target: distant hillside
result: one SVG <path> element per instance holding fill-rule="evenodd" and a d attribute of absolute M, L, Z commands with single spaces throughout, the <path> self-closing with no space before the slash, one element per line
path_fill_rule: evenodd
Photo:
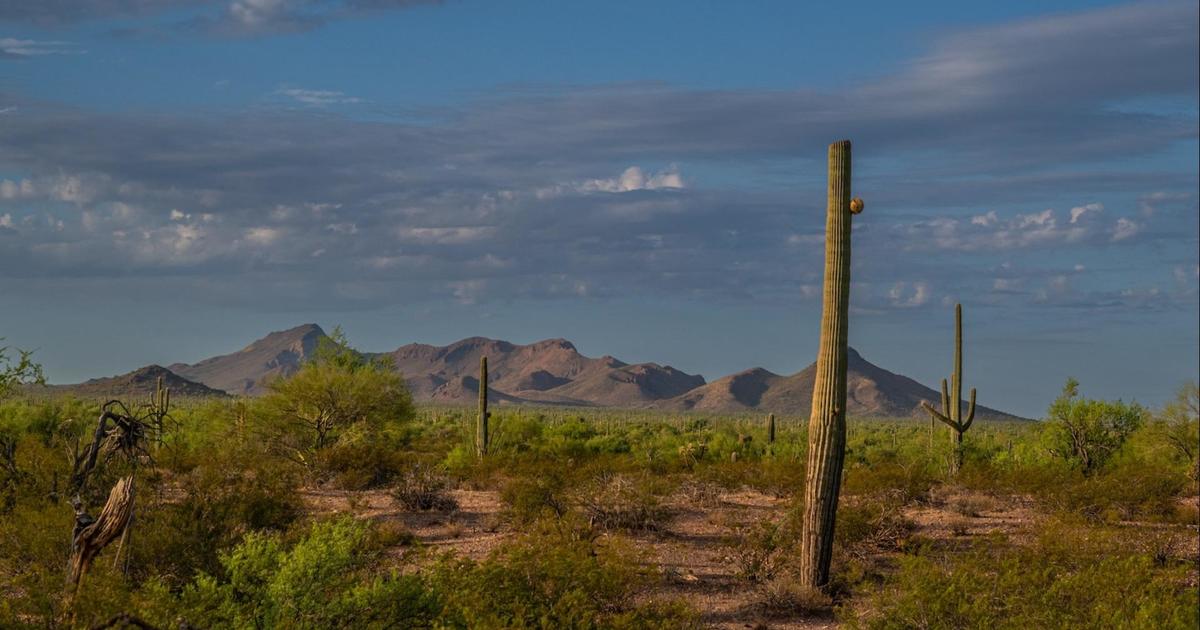
<path fill-rule="evenodd" d="M 191 365 L 180 363 L 170 365 L 169 369 L 186 378 L 235 395 L 258 395 L 265 392 L 265 384 L 276 377 L 292 375 L 302 363 L 313 355 L 320 339 L 326 336 L 323 330 L 315 324 L 306 324 L 283 331 L 273 332 L 235 353 L 213 357 Z"/>
<path fill-rule="evenodd" d="M 50 386 L 45 389 L 53 393 L 71 394 L 83 398 L 118 398 L 124 400 L 148 399 L 154 394 L 159 377 L 163 377 L 164 387 L 170 388 L 172 397 L 178 398 L 191 397 L 226 397 L 227 393 L 184 378 L 167 369 L 157 365 L 150 365 L 122 375 L 92 379 L 79 384 Z"/>
<path fill-rule="evenodd" d="M 403 376 L 417 401 L 469 405 L 477 399 L 479 357 L 489 357 L 489 399 L 495 404 L 535 404 L 729 412 L 755 410 L 802 415 L 809 414 L 815 377 L 815 364 L 787 377 L 757 367 L 707 383 L 703 377 L 655 363 L 628 364 L 608 355 L 597 358 L 581 355 L 572 343 L 564 339 L 550 339 L 524 345 L 475 336 L 443 346 L 413 343 L 389 352 L 366 355 L 389 357 Z M 292 374 L 311 357 L 325 333 L 314 323 L 268 334 L 235 353 L 213 357 L 190 365 L 181 363 L 168 366 L 174 377 L 236 395 L 261 395 L 271 379 Z M 907 377 L 879 368 L 849 349 L 848 412 L 855 416 L 900 417 L 926 417 L 918 405 L 924 400 L 939 403 L 940 393 Z M 1018 419 L 1010 414 L 980 406 L 977 415 L 987 419 Z"/>
<path fill-rule="evenodd" d="M 629 365 L 612 357 L 591 358 L 581 355 L 568 340 L 554 339 L 523 345 L 478 337 L 473 337 L 440 347 L 423 344 L 406 345 L 388 354 L 405 377 L 416 399 L 444 402 L 470 402 L 477 394 L 477 380 L 480 356 L 487 356 L 489 364 L 489 389 L 505 394 L 497 401 L 592 406 L 632 406 L 675 396 L 704 384 L 703 377 L 686 374 L 671 367 L 650 363 Z M 462 387 L 464 377 L 476 384 L 469 390 Z"/>
<path fill-rule="evenodd" d="M 810 412 L 817 367 L 814 363 L 792 376 L 780 376 L 759 367 L 725 377 L 654 406 L 665 409 L 719 411 L 766 410 L 771 412 L 802 415 Z M 850 416 L 899 417 L 928 417 L 919 404 L 924 400 L 940 406 L 940 393 L 910 378 L 887 371 L 867 361 L 852 347 L 848 353 L 847 407 Z M 987 407 L 977 406 L 977 417 L 983 419 L 1020 419 L 1015 416 Z"/>

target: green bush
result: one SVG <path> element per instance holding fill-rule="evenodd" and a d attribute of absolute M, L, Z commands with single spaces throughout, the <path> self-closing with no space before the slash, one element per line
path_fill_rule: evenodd
<path fill-rule="evenodd" d="M 540 474 L 512 478 L 502 488 L 501 497 L 507 506 L 505 513 L 508 519 L 515 524 L 528 524 L 546 516 L 563 517 L 570 509 L 568 490 L 570 479 L 559 467 L 550 466 Z"/>
<path fill-rule="evenodd" d="M 959 555 L 940 553 L 901 556 L 898 571 L 859 605 L 842 611 L 850 627 L 879 629 L 904 628 L 986 628 L 1043 629 L 1089 627 L 1120 628 L 1195 628 L 1200 620 L 1200 597 L 1193 587 L 1187 587 L 1187 566 L 1158 567 L 1150 555 L 1124 549 L 1124 533 L 1090 529 L 1079 523 L 1049 525 L 1031 546 L 1006 547 L 990 540 L 988 548 Z"/>
<path fill-rule="evenodd" d="M 372 570 L 376 565 L 381 549 L 367 524 L 347 518 L 315 523 L 295 544 L 289 544 L 278 534 L 251 534 L 233 550 L 220 556 L 223 578 L 203 573 L 176 594 L 159 581 L 146 587 L 147 618 L 165 627 L 177 624 L 177 618 L 205 626 L 234 628 L 431 627 L 439 600 L 414 576 Z"/>
<path fill-rule="evenodd" d="M 616 538 L 608 538 L 601 545 L 582 527 L 554 519 L 534 527 L 534 532 L 505 545 L 482 562 L 447 557 L 432 570 L 431 581 L 442 600 L 439 622 L 450 628 L 683 628 L 696 626 L 693 616 L 681 604 L 638 604 L 634 597 L 654 576 L 635 562 L 632 548 Z"/>

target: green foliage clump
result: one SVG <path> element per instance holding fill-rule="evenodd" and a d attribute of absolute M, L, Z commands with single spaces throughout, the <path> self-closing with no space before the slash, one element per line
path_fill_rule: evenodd
<path fill-rule="evenodd" d="M 850 627 L 878 629 L 909 628 L 1078 628 L 1081 624 L 1109 628 L 1195 628 L 1200 620 L 1200 596 L 1187 583 L 1187 566 L 1162 566 L 1149 554 L 1127 549 L 1120 532 L 1092 529 L 1077 523 L 1049 525 L 1032 545 L 1010 547 L 991 540 L 988 547 L 958 555 L 935 552 L 900 557 L 898 571 L 858 606 L 842 610 Z"/>
<path fill-rule="evenodd" d="M 1077 380 L 1069 379 L 1060 395 L 1049 408 L 1043 436 L 1050 454 L 1067 461 L 1088 476 L 1103 467 L 1134 431 L 1141 427 L 1147 415 L 1146 411 L 1136 403 L 1128 404 L 1118 401 L 1108 401 L 1085 399 L 1079 397 Z"/>
<path fill-rule="evenodd" d="M 555 520 L 537 522 L 532 532 L 506 545 L 481 562 L 447 557 L 432 571 L 431 582 L 443 599 L 438 622 L 450 628 L 680 628 L 697 627 L 693 615 L 679 604 L 647 602 L 639 604 L 634 597 L 654 576 L 635 562 L 632 548 L 617 538 L 608 538 L 600 544 L 586 527 L 576 522 Z"/>
<path fill-rule="evenodd" d="M 8 355 L 11 346 L 0 346 L 0 400 L 7 398 L 18 386 L 31 383 L 44 383 L 45 379 L 41 365 L 32 360 L 33 351 L 28 350 L 14 349 L 17 355 L 15 360 Z M 0 342 L 4 341 L 4 337 L 0 337 Z"/>
<path fill-rule="evenodd" d="M 314 464 L 314 454 L 336 443 L 344 434 L 353 430 L 369 435 L 381 431 L 390 424 L 411 420 L 414 414 L 411 397 L 403 380 L 388 361 L 382 358 L 369 359 L 349 348 L 339 330 L 335 330 L 331 337 L 322 341 L 313 359 L 303 365 L 297 373 L 288 378 L 270 383 L 270 392 L 261 402 L 263 411 L 273 422 L 272 438 L 275 447 L 281 454 L 306 465 Z"/>
<path fill-rule="evenodd" d="M 543 474 L 514 477 L 501 488 L 501 498 L 507 506 L 505 513 L 508 519 L 517 525 L 532 523 L 546 516 L 563 517 L 571 508 L 568 490 L 571 479 L 560 467 L 547 467 Z"/>
<path fill-rule="evenodd" d="M 304 506 L 296 489 L 300 481 L 294 468 L 279 460 L 264 457 L 253 450 L 231 446 L 224 449 L 213 447 L 194 453 L 196 466 L 172 476 L 176 485 L 175 496 L 159 500 L 147 495 L 144 507 L 138 514 L 133 530 L 139 543 L 132 547 L 134 555 L 133 567 L 144 576 L 157 575 L 169 583 L 176 584 L 199 571 L 217 574 L 220 570 L 219 554 L 254 532 L 287 530 L 301 515 Z"/>
<path fill-rule="evenodd" d="M 372 573 L 380 557 L 381 547 L 367 524 L 348 517 L 316 523 L 298 540 L 290 544 L 279 534 L 249 534 L 243 542 L 221 557 L 222 577 L 202 573 L 176 595 L 160 582 L 147 586 L 147 617 L 163 626 L 176 625 L 178 619 L 207 626 L 235 628 L 430 627 L 439 602 L 417 577 L 383 571 Z"/>

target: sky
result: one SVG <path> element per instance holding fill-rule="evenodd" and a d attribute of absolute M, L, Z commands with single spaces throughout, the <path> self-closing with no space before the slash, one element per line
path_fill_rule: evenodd
<path fill-rule="evenodd" d="M 442 344 L 475 334 L 522 343 L 558 336 L 572 340 L 584 354 L 667 364 L 712 379 L 757 365 L 787 375 L 813 362 L 818 344 L 827 145 L 844 137 L 853 140 L 853 191 L 867 206 L 854 220 L 850 344 L 875 364 L 934 386 L 952 368 L 953 304 L 964 304 L 964 385 L 978 388 L 980 404 L 1038 418 L 1069 376 L 1079 379 L 1083 395 L 1159 405 L 1200 372 L 1198 18 L 1196 2 L 883 2 L 263 0 L 0 0 L 0 335 L 12 346 L 35 349 L 50 381 L 62 383 L 230 352 L 269 332 L 309 322 L 342 327 L 355 347 L 382 352 L 413 341 Z"/>

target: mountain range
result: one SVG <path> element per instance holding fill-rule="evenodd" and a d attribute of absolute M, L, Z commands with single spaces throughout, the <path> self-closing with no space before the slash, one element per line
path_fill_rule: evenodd
<path fill-rule="evenodd" d="M 390 352 L 367 355 L 375 357 L 388 356 L 404 377 L 416 401 L 469 405 L 477 398 L 479 357 L 487 356 L 489 364 L 489 400 L 499 404 L 533 404 L 727 412 L 757 410 L 800 415 L 809 413 L 816 369 L 814 364 L 792 375 L 778 375 L 762 368 L 753 368 L 712 381 L 657 363 L 628 364 L 610 356 L 595 358 L 584 356 L 566 339 L 549 339 L 525 345 L 473 336 L 445 346 L 410 343 Z M 271 380 L 292 374 L 313 355 L 325 333 L 317 324 L 308 324 L 272 333 L 234 353 L 212 357 L 193 364 L 177 363 L 165 367 L 149 366 L 124 375 L 53 388 L 88 396 L 115 395 L 152 386 L 158 375 L 166 373 L 168 386 L 181 395 L 261 395 Z M 940 394 L 914 380 L 873 365 L 851 347 L 848 368 L 848 410 L 851 416 L 926 417 L 919 407 L 921 401 L 939 402 Z M 987 419 L 1018 419 L 1010 414 L 980 406 L 976 416 Z"/>

